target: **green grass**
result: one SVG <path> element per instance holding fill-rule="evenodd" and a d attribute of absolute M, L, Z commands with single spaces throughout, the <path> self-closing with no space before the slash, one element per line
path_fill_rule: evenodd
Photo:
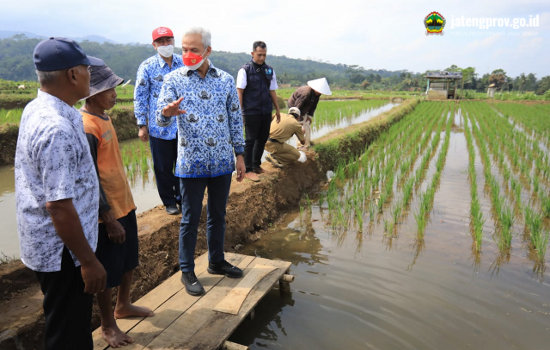
<path fill-rule="evenodd" d="M 19 124 L 21 119 L 21 116 L 23 111 L 22 107 L 17 109 L 0 109 L 0 125 L 9 124 Z"/>

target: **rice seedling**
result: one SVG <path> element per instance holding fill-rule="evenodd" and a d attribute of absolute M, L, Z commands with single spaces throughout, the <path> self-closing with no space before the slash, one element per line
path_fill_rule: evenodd
<path fill-rule="evenodd" d="M 500 251 L 508 251 L 511 247 L 512 234 L 511 230 L 514 220 L 514 216 L 512 210 L 508 206 L 504 205 L 500 215 L 500 221 L 501 225 L 500 230 L 500 235 L 498 243 Z"/>
<path fill-rule="evenodd" d="M 536 254 L 537 259 L 539 263 L 544 263 L 545 256 L 548 244 L 549 236 L 550 232 L 546 231 L 546 232 L 543 231 L 542 220 L 542 215 L 533 211 L 530 207 L 526 207 L 525 212 L 525 225 L 528 230 L 530 234 L 530 239 L 532 248 Z"/>

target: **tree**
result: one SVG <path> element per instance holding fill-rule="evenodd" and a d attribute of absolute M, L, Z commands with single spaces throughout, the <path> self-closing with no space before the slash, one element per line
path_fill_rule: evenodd
<path fill-rule="evenodd" d="M 541 78 L 537 85 L 536 92 L 537 95 L 541 95 L 548 91 L 550 91 L 550 76 L 546 76 L 542 78 Z"/>
<path fill-rule="evenodd" d="M 475 81 L 477 74 L 474 67 L 468 67 L 461 70 L 463 78 L 464 86 L 465 89 L 475 89 Z"/>
<path fill-rule="evenodd" d="M 490 75 L 486 73 L 487 74 L 484 74 L 478 82 L 477 87 L 477 91 L 485 92 L 487 89 L 490 83 L 489 84 L 489 79 Z"/>
<path fill-rule="evenodd" d="M 527 91 L 535 91 L 537 87 L 537 80 L 534 73 L 529 73 L 526 78 L 525 89 Z"/>
<path fill-rule="evenodd" d="M 504 88 L 508 88 L 508 80 L 506 74 L 506 72 L 502 69 L 496 69 L 490 74 L 489 79 L 489 84 L 495 84 L 496 88 L 501 90 L 501 92 Z"/>

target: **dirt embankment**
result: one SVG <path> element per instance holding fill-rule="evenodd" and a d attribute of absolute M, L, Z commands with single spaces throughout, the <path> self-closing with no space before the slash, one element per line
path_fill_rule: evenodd
<path fill-rule="evenodd" d="M 362 153 L 366 146 L 375 139 L 380 132 L 412 110 L 418 101 L 410 100 L 370 121 L 350 128 L 346 132 L 338 131 L 318 141 L 315 147 L 316 152 L 309 152 L 307 162 L 282 169 L 273 169 L 268 162 L 264 164 L 269 173 L 261 175 L 261 181 L 257 183 L 246 181 L 239 183 L 233 181 L 227 207 L 225 251 L 238 251 L 239 246 L 257 239 L 262 231 L 288 211 L 296 208 L 303 193 L 317 191 L 325 178 L 325 171 L 333 167 L 336 161 L 352 158 Z M 42 345 L 43 330 L 42 295 L 33 272 L 24 267 L 20 262 L 16 261 L 8 264 L 0 265 L 0 309 L 3 313 L 0 323 L 0 349 L 40 349 Z M 155 208 L 138 216 L 140 252 L 140 265 L 135 271 L 132 293 L 132 300 L 140 298 L 178 270 L 178 237 L 180 216 L 168 216 L 162 208 Z M 205 209 L 203 209 L 196 254 L 201 254 L 206 250 L 205 233 Z M 95 312 L 94 325 L 99 326 L 97 312 Z"/>

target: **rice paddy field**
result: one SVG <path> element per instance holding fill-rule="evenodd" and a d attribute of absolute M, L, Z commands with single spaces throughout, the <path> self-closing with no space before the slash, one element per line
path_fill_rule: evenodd
<path fill-rule="evenodd" d="M 274 292 L 258 306 L 257 319 L 245 321 L 231 339 L 252 349 L 300 349 L 323 348 L 368 349 L 547 349 L 550 336 L 550 286 L 547 267 L 550 225 L 548 127 L 550 104 L 531 105 L 507 103 L 424 101 L 365 149 L 363 154 L 329 172 L 330 181 L 321 192 L 305 196 L 298 211 L 291 213 L 259 240 L 244 249 L 244 253 L 270 258 L 279 258 L 293 262 L 291 272 L 296 275 L 291 295 L 283 298 Z"/>
<path fill-rule="evenodd" d="M 514 255 L 531 262 L 533 271 L 542 276 L 545 270 L 546 254 L 550 231 L 550 161 L 548 152 L 550 105 L 529 106 L 505 104 L 490 105 L 483 102 L 424 102 L 398 123 L 367 149 L 363 155 L 353 162 L 338 166 L 326 193 L 321 198 L 321 205 L 327 207 L 329 222 L 337 235 L 350 231 L 373 233 L 380 233 L 390 246 L 405 230 L 408 236 L 413 231 L 412 243 L 421 251 L 427 239 L 426 230 L 435 211 L 434 203 L 442 183 L 458 176 L 462 177 L 461 187 L 454 183 L 453 195 L 442 199 L 452 206 L 452 198 L 469 193 L 469 212 L 462 219 L 469 221 L 469 233 L 471 237 L 471 247 L 465 254 L 472 255 L 474 264 L 478 264 L 484 252 L 493 259 L 495 268 L 510 261 Z M 466 156 L 468 161 L 458 165 L 459 155 Z M 452 143 L 453 151 L 448 151 Z"/>

